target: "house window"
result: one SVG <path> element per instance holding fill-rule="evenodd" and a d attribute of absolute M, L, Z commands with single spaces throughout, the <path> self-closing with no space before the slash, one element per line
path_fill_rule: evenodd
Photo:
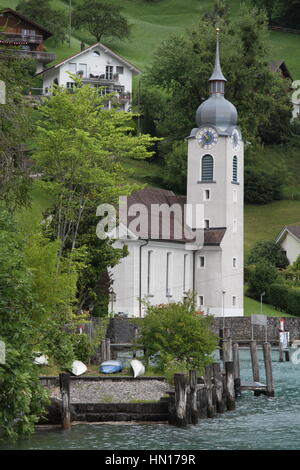
<path fill-rule="evenodd" d="M 172 296 L 171 287 L 171 281 L 172 263 L 172 253 L 168 252 L 167 254 L 166 263 L 166 295 L 167 297 L 171 297 Z"/>
<path fill-rule="evenodd" d="M 210 200 L 210 189 L 207 189 L 203 190 L 203 199 L 206 200 Z"/>
<path fill-rule="evenodd" d="M 85 78 L 87 77 L 87 64 L 79 64 L 79 67 L 78 72 L 82 72 L 82 77 Z"/>
<path fill-rule="evenodd" d="M 233 268 L 236 268 L 237 266 L 237 259 L 235 256 L 232 260 L 232 264 Z"/>
<path fill-rule="evenodd" d="M 75 63 L 70 63 L 68 64 L 67 65 L 67 70 L 70 74 L 71 73 L 75 74 L 77 70 L 77 64 Z"/>
<path fill-rule="evenodd" d="M 213 181 L 214 167 L 213 157 L 210 155 L 205 155 L 202 157 L 201 166 L 201 181 Z"/>
<path fill-rule="evenodd" d="M 210 227 L 210 223 L 209 219 L 204 219 L 204 228 L 207 229 Z"/>
<path fill-rule="evenodd" d="M 73 82 L 67 82 L 66 85 L 67 89 L 73 89 L 75 87 L 75 83 Z"/>
<path fill-rule="evenodd" d="M 205 256 L 199 256 L 198 260 L 199 268 L 205 268 Z"/>
<path fill-rule="evenodd" d="M 113 76 L 113 66 L 106 66 L 106 70 L 105 77 L 107 80 L 112 80 Z"/>
<path fill-rule="evenodd" d="M 238 181 L 238 165 L 237 156 L 235 156 L 233 157 L 232 168 L 232 181 L 233 183 L 237 183 Z"/>
<path fill-rule="evenodd" d="M 116 73 L 121 74 L 125 73 L 124 72 L 124 67 L 122 66 L 116 66 Z"/>
<path fill-rule="evenodd" d="M 235 307 L 236 305 L 236 296 L 233 296 L 232 299 L 232 306 Z"/>
<path fill-rule="evenodd" d="M 93 56 L 100 56 L 100 52 L 96 50 L 94 51 L 93 52 Z"/>

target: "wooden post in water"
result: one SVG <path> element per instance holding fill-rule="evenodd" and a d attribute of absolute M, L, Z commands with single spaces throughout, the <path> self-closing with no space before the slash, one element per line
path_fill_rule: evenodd
<path fill-rule="evenodd" d="M 286 350 L 285 352 L 284 350 L 285 356 L 285 360 L 288 361 L 290 360 L 289 351 L 290 350 Z"/>
<path fill-rule="evenodd" d="M 70 400 L 70 374 L 68 373 L 61 373 L 60 375 L 59 373 L 60 384 L 60 388 L 62 399 L 62 421 L 61 426 L 62 424 L 62 429 L 66 430 L 71 428 L 71 423 Z"/>
<path fill-rule="evenodd" d="M 198 406 L 198 415 L 200 419 L 205 419 L 208 417 L 207 414 L 207 390 L 204 377 L 199 377 L 198 382 L 199 387 L 198 388 L 197 392 Z"/>
<path fill-rule="evenodd" d="M 213 366 L 214 383 L 215 387 L 216 405 L 216 411 L 219 413 L 224 413 L 225 411 L 225 404 L 223 398 L 223 383 L 221 371 L 219 363 L 214 363 Z"/>
<path fill-rule="evenodd" d="M 283 362 L 283 344 L 280 340 L 279 343 L 279 362 Z"/>
<path fill-rule="evenodd" d="M 235 409 L 235 400 L 234 379 L 234 366 L 232 361 L 230 362 L 226 362 L 225 364 L 226 378 L 227 400 L 227 407 L 228 411 L 231 411 Z"/>
<path fill-rule="evenodd" d="M 223 360 L 223 341 L 224 333 L 223 329 L 219 329 L 219 338 L 220 336 L 219 345 L 219 356 L 220 360 Z"/>
<path fill-rule="evenodd" d="M 259 375 L 259 363 L 258 356 L 257 345 L 256 341 L 251 341 L 250 344 L 251 361 L 252 365 L 253 381 L 255 382 L 259 382 L 260 378 Z"/>
<path fill-rule="evenodd" d="M 232 354 L 232 340 L 230 337 L 226 337 L 223 341 L 223 357 L 224 363 L 228 362 L 232 362 L 233 359 Z"/>
<path fill-rule="evenodd" d="M 185 374 L 181 373 L 175 373 L 174 376 L 175 398 L 175 414 L 176 412 L 175 421 L 175 425 L 182 427 L 187 427 L 187 383 Z"/>
<path fill-rule="evenodd" d="M 207 390 L 207 414 L 208 418 L 213 418 L 215 415 L 215 409 L 213 403 L 213 395 L 212 374 L 212 366 L 205 366 L 205 379 Z"/>
<path fill-rule="evenodd" d="M 191 423 L 195 425 L 198 423 L 198 416 L 197 395 L 197 370 L 194 369 L 189 371 L 189 376 L 190 396 L 190 409 Z"/>
<path fill-rule="evenodd" d="M 274 391 L 274 387 L 272 371 L 272 367 L 271 348 L 270 343 L 264 343 L 263 346 L 264 361 L 265 365 L 266 377 L 266 387 L 267 385 L 266 395 L 270 397 L 274 397 L 275 393 Z"/>
<path fill-rule="evenodd" d="M 106 339 L 104 338 L 101 343 L 101 362 L 107 361 L 106 360 Z"/>
<path fill-rule="evenodd" d="M 110 340 L 108 337 L 106 340 L 106 361 L 110 361 L 111 359 L 111 353 Z"/>
<path fill-rule="evenodd" d="M 240 397 L 241 395 L 241 389 L 240 370 L 239 351 L 239 347 L 238 343 L 234 343 L 233 346 L 233 356 L 234 376 L 234 381 L 235 397 Z"/>

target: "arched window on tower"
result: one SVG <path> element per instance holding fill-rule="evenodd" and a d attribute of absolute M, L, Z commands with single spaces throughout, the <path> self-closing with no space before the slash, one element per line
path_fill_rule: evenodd
<path fill-rule="evenodd" d="M 235 156 L 233 157 L 232 170 L 232 181 L 233 183 L 237 183 L 238 181 L 238 163 L 237 156 Z"/>
<path fill-rule="evenodd" d="M 201 181 L 208 182 L 209 182 L 213 181 L 214 171 L 214 164 L 213 157 L 210 155 L 205 155 L 202 157 L 201 166 Z"/>

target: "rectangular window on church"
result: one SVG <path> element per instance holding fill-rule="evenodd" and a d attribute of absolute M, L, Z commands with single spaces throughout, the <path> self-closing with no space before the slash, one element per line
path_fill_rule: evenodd
<path fill-rule="evenodd" d="M 236 305 L 236 296 L 233 296 L 232 299 L 232 306 L 235 307 Z"/>
<path fill-rule="evenodd" d="M 147 295 L 153 295 L 153 282 L 154 278 L 153 267 L 153 251 L 148 251 L 148 260 L 147 279 Z"/>
<path fill-rule="evenodd" d="M 234 257 L 232 261 L 232 265 L 234 269 L 235 268 L 237 267 L 237 258 Z"/>
<path fill-rule="evenodd" d="M 210 227 L 210 223 L 209 219 L 205 219 L 204 222 L 204 228 L 208 229 Z"/>
<path fill-rule="evenodd" d="M 166 295 L 167 297 L 171 297 L 172 295 L 171 287 L 172 279 L 171 281 L 172 265 L 172 253 L 168 252 L 170 253 L 167 253 L 166 264 Z"/>
<path fill-rule="evenodd" d="M 198 260 L 199 266 L 199 268 L 205 268 L 205 256 L 199 256 L 199 262 Z"/>
<path fill-rule="evenodd" d="M 205 296 L 201 295 L 199 297 L 199 307 L 203 307 L 204 305 L 204 297 Z"/>
<path fill-rule="evenodd" d="M 205 189 L 203 192 L 203 199 L 206 200 L 210 200 L 210 189 Z"/>

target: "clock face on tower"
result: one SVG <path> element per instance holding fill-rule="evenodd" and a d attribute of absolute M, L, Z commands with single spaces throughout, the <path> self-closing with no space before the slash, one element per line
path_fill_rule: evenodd
<path fill-rule="evenodd" d="M 239 146 L 240 140 L 240 135 L 238 130 L 236 129 L 234 129 L 232 133 L 231 139 L 232 145 L 235 149 L 236 148 Z"/>
<path fill-rule="evenodd" d="M 200 145 L 205 149 L 210 149 L 215 145 L 216 145 L 218 139 L 218 135 L 215 129 L 211 127 L 204 127 L 197 133 L 196 137 L 199 144 Z"/>

